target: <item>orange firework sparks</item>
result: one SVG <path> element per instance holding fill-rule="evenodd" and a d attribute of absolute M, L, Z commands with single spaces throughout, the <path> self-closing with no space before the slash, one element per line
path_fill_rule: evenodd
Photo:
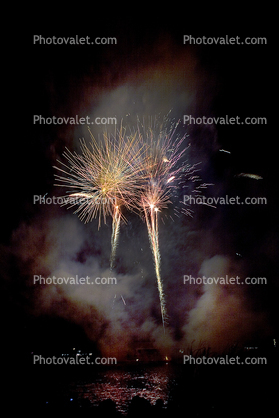
<path fill-rule="evenodd" d="M 116 136 L 109 136 L 105 134 L 99 144 L 91 133 L 91 149 L 88 148 L 84 140 L 80 140 L 81 154 L 71 153 L 67 148 L 63 155 L 68 161 L 68 165 L 58 161 L 64 168 L 54 167 L 64 175 L 54 175 L 59 182 L 56 186 L 65 186 L 70 188 L 67 197 L 73 198 L 64 200 L 69 203 L 69 207 L 77 205 L 76 212 L 81 220 L 87 223 L 98 217 L 100 227 L 102 219 L 106 224 L 106 217 L 110 215 L 114 220 L 116 206 L 119 206 L 117 211 L 122 217 L 121 207 L 125 207 L 130 210 L 135 209 L 135 194 L 137 194 L 140 187 L 139 176 L 140 167 L 138 161 L 142 150 L 136 146 L 136 135 L 128 138 L 122 128 Z"/>
<path fill-rule="evenodd" d="M 80 140 L 81 154 L 71 153 L 67 148 L 63 155 L 68 160 L 68 165 L 59 161 L 63 168 L 54 167 L 64 175 L 54 175 L 59 182 L 56 186 L 67 186 L 70 190 L 67 195 L 65 201 L 70 207 L 77 206 L 75 211 L 83 222 L 87 223 L 98 217 L 98 227 L 100 227 L 102 218 L 105 224 L 107 216 L 112 216 L 111 254 L 110 259 L 110 268 L 113 268 L 119 236 L 120 224 L 121 219 L 125 219 L 122 212 L 123 207 L 129 210 L 136 210 L 136 196 L 141 186 L 140 179 L 142 178 L 141 167 L 139 164 L 142 150 L 136 141 L 136 134 L 132 136 L 126 136 L 125 131 L 122 127 L 116 136 L 103 135 L 102 141 L 97 142 L 89 130 L 91 137 L 90 149 L 89 149 L 84 140 Z"/>

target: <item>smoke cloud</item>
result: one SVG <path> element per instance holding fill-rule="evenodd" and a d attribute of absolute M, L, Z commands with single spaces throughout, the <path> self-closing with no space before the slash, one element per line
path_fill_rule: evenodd
<path fill-rule="evenodd" d="M 202 285 L 202 295 L 197 301 L 196 306 L 189 312 L 187 324 L 184 327 L 185 334 L 189 345 L 195 349 L 203 347 L 209 347 L 214 351 L 221 351 L 227 349 L 231 346 L 243 343 L 255 337 L 255 332 L 260 332 L 262 336 L 267 335 L 271 331 L 267 325 L 267 316 L 263 313 L 257 314 L 249 308 L 249 302 L 245 296 L 241 284 L 230 284 L 226 285 L 212 283 L 214 284 L 207 283 Z M 220 277 L 235 278 L 240 274 L 243 281 L 243 271 L 235 268 L 236 267 L 228 257 L 217 255 L 202 263 L 199 275 L 208 278 L 216 278 Z"/>
<path fill-rule="evenodd" d="M 209 346 L 215 351 L 221 351 L 233 344 L 246 341 L 253 337 L 255 333 L 267 333 L 267 319 L 263 313 L 257 314 L 248 308 L 248 300 L 240 285 L 222 285 L 208 284 L 201 287 L 182 284 L 183 275 L 175 276 L 174 268 L 166 264 L 162 276 L 165 282 L 167 306 L 170 317 L 165 335 L 160 322 L 160 310 L 155 278 L 147 239 L 140 244 L 144 249 L 131 241 L 126 241 L 130 228 L 122 224 L 119 253 L 121 258 L 125 254 L 122 261 L 123 271 L 109 270 L 109 247 L 106 242 L 109 237 L 110 228 L 104 227 L 108 234 L 97 233 L 93 225 L 83 225 L 76 216 L 69 214 L 63 216 L 45 215 L 44 220 L 40 217 L 30 225 L 24 223 L 13 233 L 13 251 L 20 261 L 20 269 L 25 271 L 26 285 L 32 298 L 31 311 L 35 316 L 46 315 L 62 318 L 81 327 L 104 355 L 113 355 L 120 359 L 132 355 L 139 341 L 148 341 L 165 355 L 178 355 L 179 348 Z M 198 274 L 208 277 L 232 276 L 241 275 L 242 266 L 236 266 L 229 257 L 216 255 L 201 262 Z M 117 284 L 34 284 L 34 275 L 45 277 L 84 277 L 88 276 L 92 279 L 113 277 L 117 278 Z M 188 256 L 200 263 L 195 246 L 188 251 Z M 140 238 L 145 229 L 143 224 L 138 233 Z M 132 258 L 127 257 L 129 245 Z M 137 257 L 136 253 L 145 254 Z M 169 243 L 173 245 L 172 236 Z"/>

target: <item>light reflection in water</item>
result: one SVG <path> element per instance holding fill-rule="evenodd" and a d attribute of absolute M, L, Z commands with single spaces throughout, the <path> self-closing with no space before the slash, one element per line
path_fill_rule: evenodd
<path fill-rule="evenodd" d="M 115 369 L 103 370 L 91 379 L 87 378 L 86 381 L 80 381 L 74 384 L 72 388 L 72 392 L 79 400 L 84 399 L 88 399 L 93 404 L 98 405 L 102 400 L 110 399 L 115 402 L 118 410 L 123 413 L 126 414 L 130 402 L 134 396 L 138 396 L 146 398 L 153 406 L 157 399 L 162 399 L 167 406 L 169 391 L 173 381 L 172 373 L 167 365 L 161 366 L 144 368 L 131 370 L 121 369 Z"/>

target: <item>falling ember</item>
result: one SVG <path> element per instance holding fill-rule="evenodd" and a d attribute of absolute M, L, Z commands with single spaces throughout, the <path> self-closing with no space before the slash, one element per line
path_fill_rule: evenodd
<path fill-rule="evenodd" d="M 175 177 L 176 176 L 171 176 L 167 181 L 167 183 L 171 182 Z"/>
<path fill-rule="evenodd" d="M 263 177 L 259 175 L 255 174 L 247 173 L 241 173 L 235 176 L 238 177 L 250 178 L 255 180 L 259 180 L 263 179 Z"/>
<path fill-rule="evenodd" d="M 220 152 L 225 152 L 223 153 L 231 154 L 231 152 L 227 150 L 223 149 L 219 149 Z"/>

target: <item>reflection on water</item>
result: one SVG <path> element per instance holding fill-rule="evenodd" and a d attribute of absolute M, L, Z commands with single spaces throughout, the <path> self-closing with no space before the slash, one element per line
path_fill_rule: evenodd
<path fill-rule="evenodd" d="M 155 404 L 157 399 L 162 399 L 167 406 L 170 388 L 174 383 L 174 373 L 169 365 L 163 365 L 143 368 L 126 369 L 126 367 L 114 369 L 102 369 L 92 378 L 72 383 L 71 392 L 73 396 L 80 400 L 88 399 L 92 405 L 97 405 L 102 401 L 109 398 L 114 401 L 119 411 L 123 413 L 127 412 L 128 406 L 131 400 L 135 396 L 139 396 L 148 400 L 151 404 Z"/>

